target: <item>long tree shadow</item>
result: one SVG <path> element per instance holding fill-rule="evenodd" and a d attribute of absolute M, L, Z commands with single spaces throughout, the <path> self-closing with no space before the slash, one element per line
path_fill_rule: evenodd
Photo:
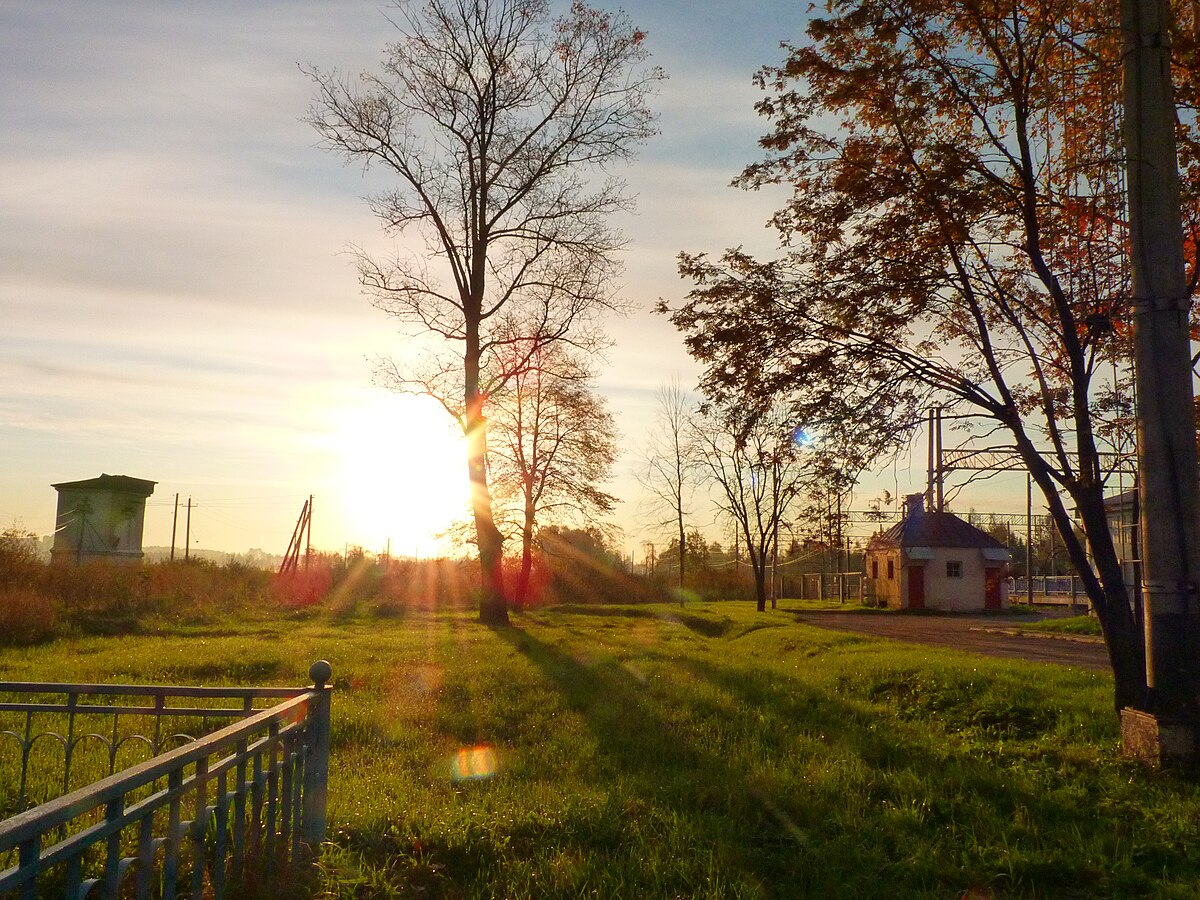
<path fill-rule="evenodd" d="M 818 839 L 827 845 L 864 838 L 887 852 L 875 856 L 877 871 L 868 881 L 878 887 L 928 879 L 936 872 L 938 857 L 959 867 L 964 877 L 973 868 L 987 873 L 987 880 L 1023 892 L 1030 889 L 1053 896 L 1094 896 L 1104 892 L 1108 871 L 1078 850 L 1130 839 L 1143 844 L 1138 853 L 1154 857 L 1157 867 L 1182 872 L 1198 870 L 1194 857 L 1181 846 L 1157 845 L 1134 836 L 1150 824 L 1097 817 L 1095 808 L 1080 802 L 1066 783 L 1071 769 L 1089 770 L 1091 763 L 1060 755 L 1050 746 L 1041 743 L 1031 757 L 1018 752 L 1005 765 L 996 754 L 979 752 L 979 743 L 954 746 L 950 737 L 922 727 L 920 720 L 904 717 L 907 725 L 880 727 L 885 715 L 796 683 L 771 671 L 727 667 L 691 658 L 684 664 L 689 671 L 735 696 L 744 707 L 770 709 L 832 749 L 834 756 L 864 765 L 862 800 L 867 798 L 876 815 L 866 818 L 871 835 L 861 832 L 862 818 L 840 816 L 841 805 L 857 802 L 851 784 L 843 796 L 791 796 L 779 803 L 802 826 L 821 823 Z M 995 742 L 1037 740 L 1052 726 L 1052 720 L 1031 720 L 1026 709 L 995 709 L 982 730 Z M 1017 846 L 1029 840 L 1060 847 L 1058 862 L 1053 867 L 1025 857 Z M 945 889 L 966 890 L 969 878 L 957 883 L 952 870 L 936 874 Z M 970 834 L 975 844 L 965 860 L 958 842 L 957 834 Z M 857 853 L 859 871 L 872 867 L 872 852 Z M 1131 873 L 1134 894 L 1150 889 L 1139 875 Z M 837 866 L 837 853 L 826 850 L 821 855 L 826 865 Z M 843 821 L 859 829 L 857 835 L 837 834 Z M 922 861 L 918 841 L 929 841 L 928 858 Z"/>
<path fill-rule="evenodd" d="M 861 865 L 839 873 L 820 858 L 825 824 L 833 819 L 836 797 L 780 793 L 760 765 L 736 765 L 722 754 L 730 748 L 717 739 L 701 745 L 697 721 L 715 730 L 743 728 L 743 718 L 754 718 L 747 705 L 765 699 L 715 667 L 698 666 L 698 673 L 717 682 L 735 698 L 736 710 L 686 695 L 684 687 L 656 686 L 654 699 L 635 668 L 614 661 L 589 663 L 524 631 L 498 628 L 495 633 L 523 654 L 558 689 L 569 709 L 581 716 L 596 741 L 603 769 L 595 777 L 631 784 L 641 800 L 669 809 L 672 815 L 684 816 L 727 868 L 738 870 L 770 896 L 796 896 L 800 885 L 806 891 L 827 891 L 836 884 L 838 895 L 871 895 L 873 891 Z M 934 762 L 919 746 L 901 748 L 886 746 L 862 711 L 814 690 L 788 698 L 784 708 L 796 715 L 796 727 L 818 733 L 848 756 L 874 760 L 873 765 L 890 756 L 917 770 Z M 768 741 L 761 746 L 762 761 L 787 750 Z M 678 722 L 665 717 L 658 709 L 680 708 Z M 875 880 L 875 890 L 886 882 Z"/>
<path fill-rule="evenodd" d="M 614 780 L 631 786 L 641 799 L 684 817 L 730 871 L 736 870 L 768 896 L 894 896 L 960 893 L 983 881 L 1018 890 L 1062 891 L 1064 896 L 1104 885 L 1105 872 L 1092 861 L 1071 858 L 1072 834 L 1097 847 L 1110 825 L 1095 821 L 1094 811 L 1077 806 L 1069 792 L 1047 792 L 1045 780 L 1028 778 L 1028 770 L 999 767 L 994 758 L 946 748 L 946 740 L 909 718 L 899 723 L 892 714 L 769 669 L 726 665 L 712 659 L 674 655 L 648 647 L 626 661 L 592 661 L 516 628 L 495 631 L 539 669 L 588 728 L 598 747 L 596 780 Z M 1063 863 L 1050 870 L 1025 871 L 1006 848 L 1036 834 L 1038 841 L 1062 841 Z M 1167 853 L 1163 862 L 1192 867 L 1180 854 Z M 656 669 L 658 677 L 647 684 L 642 668 Z M 971 847 L 963 849 L 961 834 L 973 835 Z M 679 684 L 670 683 L 670 671 L 680 672 Z M 1014 730 L 1009 739 L 1029 737 Z"/>

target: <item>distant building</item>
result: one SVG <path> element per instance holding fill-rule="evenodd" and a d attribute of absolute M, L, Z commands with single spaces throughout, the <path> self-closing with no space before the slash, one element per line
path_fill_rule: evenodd
<path fill-rule="evenodd" d="M 906 498 L 904 519 L 887 531 L 875 535 L 868 545 L 866 567 L 877 599 L 894 608 L 958 611 L 998 610 L 1008 606 L 1008 588 L 1004 575 L 1010 556 L 1005 546 L 991 536 L 951 513 L 925 511 L 923 494 L 913 494 Z"/>
<path fill-rule="evenodd" d="M 58 502 L 52 560 L 58 563 L 77 564 L 87 561 L 102 560 L 136 563 L 143 559 L 142 543 L 146 500 L 153 493 L 156 482 L 120 475 L 103 474 L 97 478 L 51 485 L 58 493 Z"/>
<path fill-rule="evenodd" d="M 1140 592 L 1139 527 L 1139 491 L 1135 488 L 1104 498 L 1105 514 L 1128 594 L 1136 609 L 1140 609 Z"/>

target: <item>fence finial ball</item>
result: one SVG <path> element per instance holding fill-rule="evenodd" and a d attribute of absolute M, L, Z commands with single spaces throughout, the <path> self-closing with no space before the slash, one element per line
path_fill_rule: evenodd
<path fill-rule="evenodd" d="M 325 660 L 318 660 L 311 665 L 310 670 L 310 676 L 315 686 L 321 687 L 330 682 L 332 674 L 332 668 L 329 662 Z"/>

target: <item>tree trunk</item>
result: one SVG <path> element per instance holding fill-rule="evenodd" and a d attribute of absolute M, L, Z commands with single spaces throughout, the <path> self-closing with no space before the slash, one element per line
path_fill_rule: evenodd
<path fill-rule="evenodd" d="M 683 601 L 682 592 L 685 582 L 686 538 L 684 520 L 681 510 L 678 519 L 679 559 L 679 586 L 681 593 L 681 604 Z"/>
<path fill-rule="evenodd" d="M 468 462 L 473 512 L 481 572 L 480 621 L 492 625 L 509 624 L 508 612 L 503 580 L 503 538 L 495 524 L 486 474 L 487 446 L 487 420 L 482 414 L 482 397 L 477 395 L 468 399 L 467 421 Z"/>
<path fill-rule="evenodd" d="M 520 570 L 514 592 L 514 604 L 519 609 L 525 606 L 528 600 L 532 563 L 532 540 L 535 512 L 532 502 L 526 501 L 524 513 L 524 522 L 522 532 L 522 553 Z"/>
<path fill-rule="evenodd" d="M 1146 696 L 1146 678 L 1144 637 L 1132 607 L 1105 511 L 1102 484 L 1095 478 L 1075 482 L 1070 491 L 1086 539 L 1086 549 L 1073 529 L 1071 519 L 1046 468 L 1046 462 L 1021 431 L 1014 429 L 1018 450 L 1047 502 L 1049 511 L 1073 566 L 1080 575 L 1085 591 L 1101 625 L 1114 676 L 1114 704 L 1117 711 L 1128 706 L 1142 709 Z M 1082 448 L 1091 459 L 1096 455 L 1090 441 Z"/>
<path fill-rule="evenodd" d="M 756 551 L 751 544 L 748 548 L 754 577 L 756 594 L 756 608 L 758 612 L 765 612 L 767 600 L 766 583 L 766 563 L 764 555 Z"/>
<path fill-rule="evenodd" d="M 1144 637 L 1133 610 L 1112 539 L 1101 496 L 1098 490 L 1082 490 L 1073 497 L 1092 556 L 1091 566 L 1070 529 L 1065 534 L 1060 524 L 1059 531 L 1076 570 L 1083 574 L 1083 584 L 1101 625 L 1114 675 L 1114 703 L 1118 711 L 1125 707 L 1144 708 L 1146 697 L 1146 677 Z"/>

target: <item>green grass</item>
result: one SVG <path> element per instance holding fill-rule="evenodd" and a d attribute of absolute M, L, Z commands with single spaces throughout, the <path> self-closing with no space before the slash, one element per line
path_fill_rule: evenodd
<path fill-rule="evenodd" d="M 408 613 L 395 619 L 306 617 L 254 625 L 249 633 L 194 627 L 185 635 L 83 638 L 0 652 L 0 679 L 123 680 L 301 683 L 312 659 L 328 658 L 335 672 L 330 834 L 315 892 L 322 897 L 567 898 L 709 898 L 1025 896 L 1032 897 L 1195 897 L 1200 886 L 1200 789 L 1181 776 L 1142 768 L 1120 759 L 1109 677 L 1078 670 L 980 657 L 804 627 L 789 607 L 756 615 L 750 602 L 692 606 L 571 606 L 518 614 L 511 629 L 487 629 L 466 613 Z"/>
<path fill-rule="evenodd" d="M 812 599 L 785 598 L 778 601 L 781 606 L 788 609 L 807 610 L 854 610 L 870 608 L 863 605 L 858 598 L 848 597 L 843 603 L 835 596 L 822 600 Z"/>
<path fill-rule="evenodd" d="M 1046 632 L 1044 633 L 1094 636 L 1103 636 L 1099 620 L 1093 617 L 1084 615 L 1062 618 L 1047 619 L 1035 623 L 1031 623 L 1021 626 L 1022 631 Z"/>

